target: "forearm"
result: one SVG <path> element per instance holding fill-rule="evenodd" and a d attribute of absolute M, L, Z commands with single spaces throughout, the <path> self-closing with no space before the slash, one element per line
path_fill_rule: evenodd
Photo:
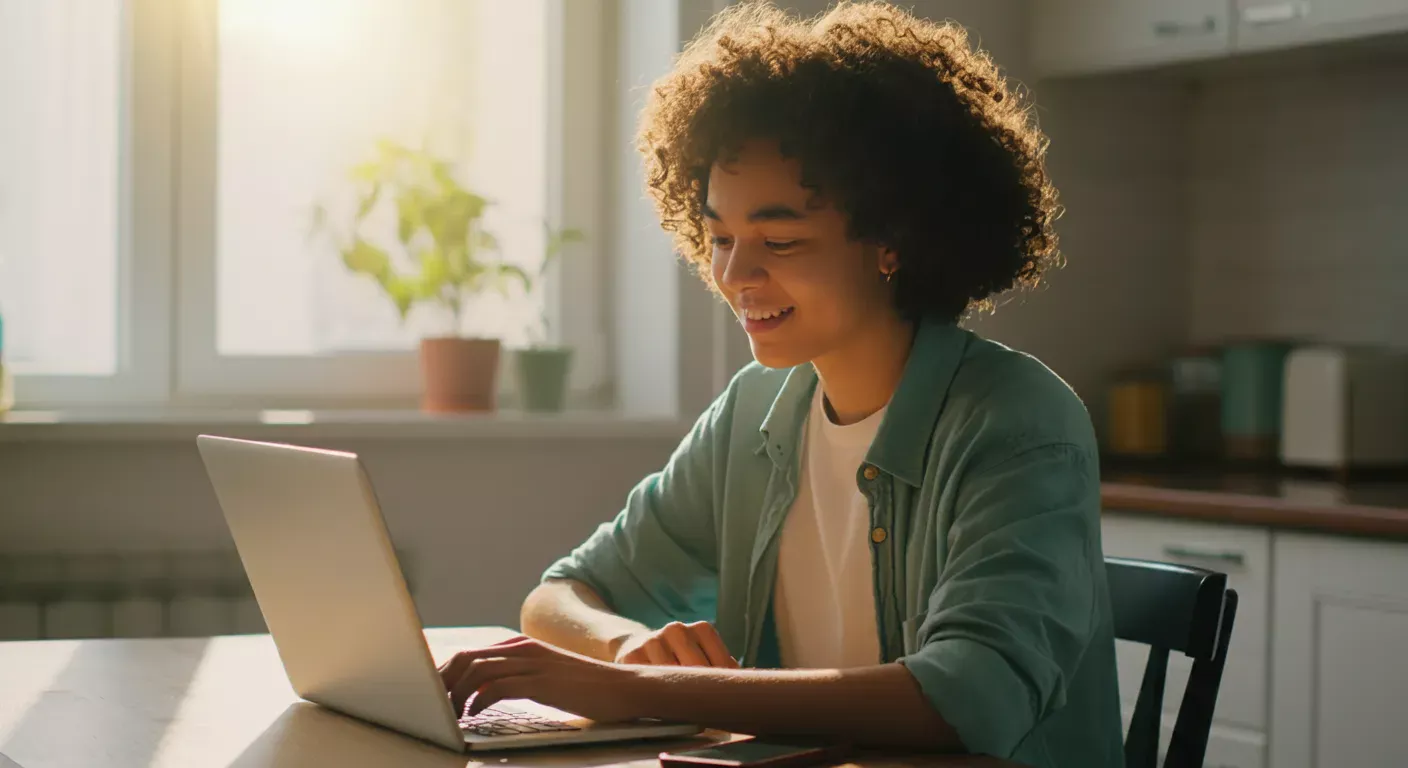
<path fill-rule="evenodd" d="M 522 631 L 531 637 L 580 654 L 606 661 L 614 661 L 617 648 L 632 634 L 650 631 L 644 625 L 613 613 L 598 594 L 582 582 L 563 580 L 543 583 L 533 590 L 525 601 L 520 618 Z"/>
<path fill-rule="evenodd" d="M 758 735 L 819 735 L 867 746 L 931 749 L 962 749 L 958 735 L 930 704 L 910 672 L 898 663 L 849 670 L 728 670 L 685 668 L 649 668 L 640 672 L 650 682 L 647 706 L 653 716 L 734 732 Z"/>

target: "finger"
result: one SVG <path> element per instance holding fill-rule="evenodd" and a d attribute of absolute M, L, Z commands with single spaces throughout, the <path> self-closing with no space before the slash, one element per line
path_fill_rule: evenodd
<path fill-rule="evenodd" d="M 439 667 L 438 671 L 447 692 L 463 674 L 466 667 L 472 659 L 464 657 L 465 652 L 461 651 L 454 654 L 449 661 Z"/>
<path fill-rule="evenodd" d="M 641 648 L 645 653 L 647 663 L 654 665 L 670 666 L 680 665 L 678 661 L 664 641 L 658 637 L 652 637 L 643 644 Z"/>
<path fill-rule="evenodd" d="M 651 662 L 645 646 L 639 646 L 618 659 L 618 663 L 627 664 L 650 664 Z"/>
<path fill-rule="evenodd" d="M 680 623 L 670 623 L 663 628 L 660 634 L 682 666 L 709 666 L 709 661 L 704 651 L 697 643 L 692 632 Z"/>
<path fill-rule="evenodd" d="M 539 654 L 543 649 L 542 643 L 522 635 L 486 647 L 457 652 L 450 661 L 438 668 L 443 683 L 448 691 L 462 676 L 467 666 L 477 658 L 507 657 Z"/>
<path fill-rule="evenodd" d="M 457 713 L 462 712 L 465 704 L 473 694 L 485 685 L 504 678 L 527 673 L 537 665 L 533 660 L 518 658 L 485 658 L 473 660 L 459 679 L 455 681 L 450 689 L 452 707 Z"/>
<path fill-rule="evenodd" d="M 516 676 L 502 679 L 487 683 L 478 689 L 465 715 L 471 718 L 478 715 L 488 708 L 505 699 L 515 699 L 530 698 L 529 691 L 531 685 L 530 678 L 526 676 Z"/>
<path fill-rule="evenodd" d="M 714 667 L 725 668 L 737 668 L 739 665 L 736 659 L 731 655 L 722 639 L 713 625 L 707 622 L 696 622 L 688 626 L 696 641 L 707 657 L 710 665 Z"/>

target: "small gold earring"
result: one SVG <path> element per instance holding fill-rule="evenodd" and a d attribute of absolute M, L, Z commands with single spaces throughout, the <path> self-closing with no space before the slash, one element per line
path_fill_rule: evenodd
<path fill-rule="evenodd" d="M 895 270 L 891 270 L 884 273 L 885 282 L 888 284 L 890 283 L 894 275 Z"/>

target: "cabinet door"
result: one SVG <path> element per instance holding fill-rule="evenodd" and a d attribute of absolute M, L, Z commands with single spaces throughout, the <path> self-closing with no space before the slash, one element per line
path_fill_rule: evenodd
<path fill-rule="evenodd" d="M 1240 51 L 1253 51 L 1389 33 L 1408 29 L 1408 0 L 1236 0 L 1236 48 Z"/>
<path fill-rule="evenodd" d="M 1242 731 L 1248 741 L 1264 741 L 1267 719 L 1266 697 L 1269 662 L 1266 649 L 1271 578 L 1271 537 L 1267 529 L 1108 513 L 1101 520 L 1104 554 L 1196 566 L 1229 574 L 1229 587 L 1238 591 L 1239 605 L 1215 713 L 1217 724 Z M 1118 640 L 1117 653 L 1121 697 L 1129 707 L 1135 702 L 1149 649 L 1142 645 Z M 1164 709 L 1169 716 L 1177 713 L 1192 663 L 1187 657 L 1176 653 L 1170 655 Z"/>
<path fill-rule="evenodd" d="M 1041 0 L 1033 3 L 1033 59 L 1039 76 L 1080 74 L 1226 55 L 1230 49 L 1230 0 Z"/>
<path fill-rule="evenodd" d="M 1274 543 L 1275 556 L 1271 764 L 1279 768 L 1374 768 L 1408 765 L 1408 612 L 1408 543 L 1342 539 L 1332 537 L 1277 533 Z"/>

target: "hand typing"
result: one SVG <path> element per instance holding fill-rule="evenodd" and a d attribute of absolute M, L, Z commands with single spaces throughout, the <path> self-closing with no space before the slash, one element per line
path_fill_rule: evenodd
<path fill-rule="evenodd" d="M 519 637 L 489 647 L 459 652 L 438 670 L 456 711 L 472 717 L 503 699 L 528 699 L 602 722 L 624 721 L 652 715 L 653 701 L 664 683 L 645 678 L 640 668 L 604 662 L 566 651 L 527 637 Z"/>

